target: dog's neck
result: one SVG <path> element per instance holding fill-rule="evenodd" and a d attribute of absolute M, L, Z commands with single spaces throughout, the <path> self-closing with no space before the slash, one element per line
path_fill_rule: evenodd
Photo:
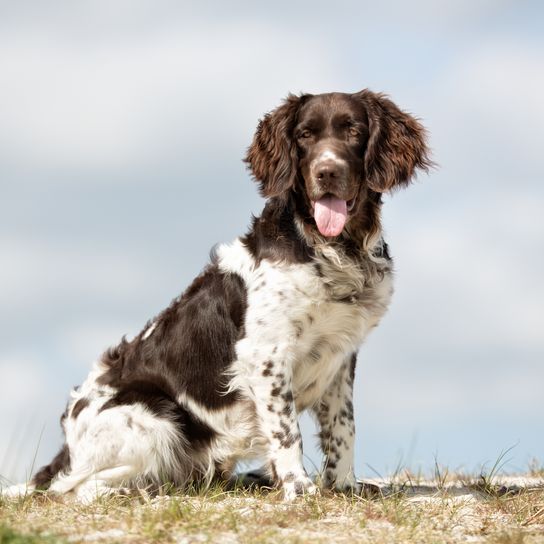
<path fill-rule="evenodd" d="M 381 195 L 373 193 L 360 203 L 360 208 L 350 220 L 341 235 L 333 238 L 324 237 L 319 233 L 314 220 L 308 210 L 308 205 L 304 202 L 299 193 L 292 192 L 285 196 L 272 198 L 267 201 L 260 217 L 255 217 L 250 231 L 242 240 L 258 262 L 263 259 L 293 263 L 309 263 L 318 255 L 329 255 L 333 252 L 346 259 L 358 262 L 368 259 L 375 260 L 384 256 L 384 243 L 382 237 L 380 219 Z"/>

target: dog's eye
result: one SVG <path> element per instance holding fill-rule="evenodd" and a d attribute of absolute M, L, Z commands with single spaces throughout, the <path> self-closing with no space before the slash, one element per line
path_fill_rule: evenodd
<path fill-rule="evenodd" d="M 301 138 L 307 138 L 311 137 L 312 134 L 310 130 L 308 129 L 306 129 L 302 131 L 299 136 Z"/>
<path fill-rule="evenodd" d="M 354 137 L 359 135 L 359 131 L 354 127 L 350 127 L 349 130 L 349 134 Z"/>

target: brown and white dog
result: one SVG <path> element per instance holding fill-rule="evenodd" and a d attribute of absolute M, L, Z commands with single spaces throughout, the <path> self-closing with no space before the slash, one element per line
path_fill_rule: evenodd
<path fill-rule="evenodd" d="M 302 446 L 297 417 L 303 410 L 311 410 L 318 420 L 324 459 L 322 482 L 328 488 L 358 491 L 353 469 L 354 430 L 352 392 L 357 351 L 370 330 L 377 325 L 386 310 L 392 294 L 392 262 L 379 225 L 383 193 L 408 184 L 416 170 L 430 167 L 423 126 L 383 95 L 364 90 L 354 94 L 290 95 L 279 107 L 261 120 L 245 160 L 267 201 L 261 216 L 254 219 L 250 232 L 228 245 L 219 246 L 208 265 L 187 290 L 130 341 L 124 340 L 101 356 L 84 383 L 72 393 L 62 420 L 66 443 L 53 461 L 38 472 L 28 486 L 15 486 L 3 492 L 11 495 L 34 489 L 73 493 L 84 501 L 125 487 L 156 486 L 168 482 L 180 487 L 230 477 L 239 460 L 263 458 L 271 479 L 288 498 L 317 489 L 302 465 Z"/>

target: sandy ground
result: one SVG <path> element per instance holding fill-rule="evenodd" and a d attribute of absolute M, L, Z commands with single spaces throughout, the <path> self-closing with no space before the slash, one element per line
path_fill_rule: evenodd
<path fill-rule="evenodd" d="M 544 544 L 544 477 L 508 477 L 490 483 L 483 480 L 415 481 L 405 477 L 392 481 L 375 480 L 366 482 L 380 488 L 378 492 L 363 498 L 324 493 L 318 496 L 301 498 L 291 503 L 284 503 L 278 492 L 212 489 L 203 494 L 178 494 L 149 497 L 144 494 L 138 497 L 110 497 L 89 505 L 80 505 L 69 497 L 54 498 L 46 495 L 39 495 L 13 501 L 3 500 L 0 506 L 0 543 L 61 542 L 161 542 L 190 543 L 196 542 L 241 543 L 303 542 L 374 543 L 453 543 L 464 542 L 504 544 Z"/>

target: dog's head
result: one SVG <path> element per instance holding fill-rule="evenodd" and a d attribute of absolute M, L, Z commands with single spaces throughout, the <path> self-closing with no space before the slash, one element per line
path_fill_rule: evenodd
<path fill-rule="evenodd" d="M 299 195 L 308 214 L 313 218 L 320 233 L 327 237 L 338 236 L 350 221 L 365 212 L 365 202 L 371 193 L 383 193 L 409 183 L 417 168 L 426 169 L 431 165 L 425 141 L 425 130 L 416 119 L 401 110 L 383 95 L 364 90 L 356 94 L 333 93 L 317 95 L 288 96 L 284 103 L 261 120 L 245 159 L 260 187 L 262 195 L 268 198 L 286 196 L 293 191 Z"/>

